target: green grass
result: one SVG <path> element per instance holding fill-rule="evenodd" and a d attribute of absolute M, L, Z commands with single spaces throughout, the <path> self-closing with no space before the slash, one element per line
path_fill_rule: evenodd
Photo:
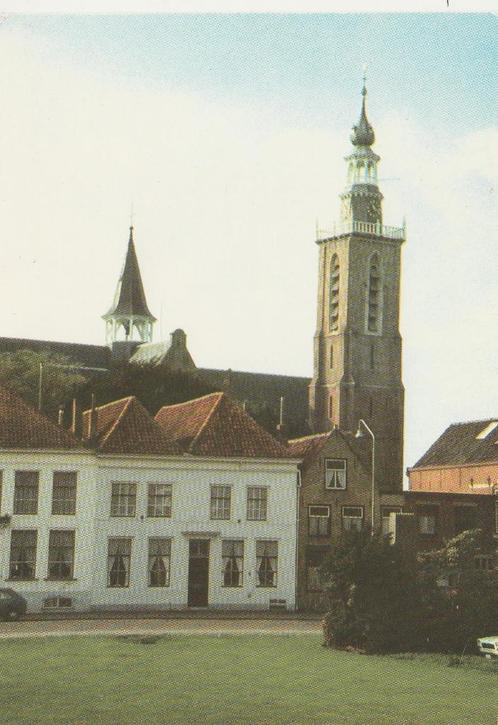
<path fill-rule="evenodd" d="M 10 640 L 0 641 L 0 723 L 113 723 L 189 723 L 209 725 L 307 723 L 404 724 L 496 724 L 498 714 L 498 666 L 487 661 L 468 657 L 463 665 L 450 667 L 446 656 L 397 656 L 374 657 L 329 650 L 321 647 L 319 636 L 192 636 L 164 637 L 146 645 L 133 638 L 82 637 Z"/>

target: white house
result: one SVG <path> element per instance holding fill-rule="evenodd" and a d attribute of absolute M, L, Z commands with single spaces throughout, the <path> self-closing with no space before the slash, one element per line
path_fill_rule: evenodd
<path fill-rule="evenodd" d="M 83 443 L 42 416 L 10 393 L 0 390 L 0 466 L 3 484 L 0 501 L 0 586 L 10 586 L 26 596 L 30 609 L 61 607 L 84 609 L 216 607 L 243 608 L 295 607 L 296 567 L 297 463 L 282 446 L 221 392 L 160 410 L 154 421 L 133 396 L 86 412 L 83 416 Z"/>

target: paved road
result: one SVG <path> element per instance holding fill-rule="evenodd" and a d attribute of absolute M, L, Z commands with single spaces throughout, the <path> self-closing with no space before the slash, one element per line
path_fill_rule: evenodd
<path fill-rule="evenodd" d="M 286 635 L 318 634 L 321 630 L 320 621 L 281 620 L 253 619 L 249 620 L 209 619 L 123 619 L 118 619 L 104 619 L 92 620 L 84 619 L 36 621 L 0 622 L 0 639 L 55 636 L 95 635 L 100 636 L 145 635 L 217 635 L 225 634 L 240 635 L 250 634 L 255 635 L 271 634 Z"/>

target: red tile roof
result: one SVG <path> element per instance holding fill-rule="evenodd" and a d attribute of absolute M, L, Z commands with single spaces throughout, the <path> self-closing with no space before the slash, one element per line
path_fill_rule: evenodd
<path fill-rule="evenodd" d="M 98 450 L 103 453 L 124 454 L 148 454 L 171 455 L 179 454 L 180 450 L 177 444 L 168 438 L 143 406 L 134 396 L 131 396 L 96 408 L 96 431 L 95 442 Z M 83 436 L 85 440 L 89 441 L 90 410 L 83 412 Z"/>
<path fill-rule="evenodd" d="M 167 437 L 177 441 L 183 450 L 194 455 L 221 457 L 278 458 L 291 458 L 292 456 L 286 448 L 260 426 L 224 393 L 213 393 L 191 401 L 161 408 L 156 415 L 156 419 Z"/>
<path fill-rule="evenodd" d="M 5 388 L 0 388 L 0 449 L 47 449 L 51 450 L 68 449 L 74 449 L 79 447 L 78 441 L 67 431 L 54 423 L 24 402 L 17 394 Z"/>

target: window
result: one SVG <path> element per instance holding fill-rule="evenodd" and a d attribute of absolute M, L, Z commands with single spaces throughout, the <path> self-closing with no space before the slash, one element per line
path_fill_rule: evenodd
<path fill-rule="evenodd" d="M 342 509 L 342 526 L 345 531 L 361 531 L 363 524 L 363 506 L 344 506 Z"/>
<path fill-rule="evenodd" d="M 73 578 L 74 566 L 74 558 L 75 532 L 71 530 L 51 530 L 49 536 L 48 573 L 48 579 L 53 580 L 65 580 Z"/>
<path fill-rule="evenodd" d="M 244 541 L 222 540 L 222 579 L 224 587 L 241 587 L 243 584 L 243 565 L 244 545 Z"/>
<path fill-rule="evenodd" d="M 248 487 L 247 492 L 247 520 L 267 520 L 267 488 L 263 487 Z"/>
<path fill-rule="evenodd" d="M 456 535 L 464 531 L 474 529 L 477 527 L 477 511 L 475 506 L 454 506 L 455 524 L 454 529 Z"/>
<path fill-rule="evenodd" d="M 77 476 L 76 472 L 54 472 L 53 477 L 52 506 L 52 515 L 74 515 L 76 508 L 76 492 Z"/>
<path fill-rule="evenodd" d="M 172 486 L 168 484 L 151 483 L 148 487 L 148 494 L 147 517 L 171 517 L 172 493 Z"/>
<path fill-rule="evenodd" d="M 325 487 L 328 489 L 346 489 L 346 459 L 325 459 Z"/>
<path fill-rule="evenodd" d="M 494 571 L 495 567 L 495 557 L 491 553 L 487 555 L 479 555 L 475 557 L 474 562 L 476 569 L 487 571 Z"/>
<path fill-rule="evenodd" d="M 109 540 L 108 545 L 108 578 L 107 585 L 110 587 L 129 587 L 131 551 L 131 539 L 127 538 L 114 538 Z"/>
<path fill-rule="evenodd" d="M 384 505 L 381 509 L 382 515 L 382 533 L 385 537 L 390 534 L 390 513 L 402 513 L 402 507 L 398 506 L 388 507 Z"/>
<path fill-rule="evenodd" d="M 278 556 L 278 541 L 256 541 L 256 560 L 257 562 L 256 579 L 258 587 L 277 587 Z"/>
<path fill-rule="evenodd" d="M 334 403 L 333 395 L 330 395 L 329 398 L 329 418 L 332 422 L 333 419 Z"/>
<path fill-rule="evenodd" d="M 323 585 L 321 579 L 321 567 L 325 559 L 329 553 L 329 549 L 322 547 L 318 548 L 312 547 L 308 547 L 306 554 L 306 585 L 307 591 L 323 591 Z"/>
<path fill-rule="evenodd" d="M 171 547 L 171 540 L 166 538 L 151 538 L 149 542 L 148 567 L 148 585 L 151 587 L 165 587 L 170 585 L 170 569 Z"/>
<path fill-rule="evenodd" d="M 36 471 L 15 471 L 15 478 L 14 503 L 13 514 L 36 514 L 38 509 L 38 489 L 39 473 Z"/>
<path fill-rule="evenodd" d="M 339 297 L 340 275 L 338 256 L 335 253 L 331 260 L 330 269 L 329 294 L 329 327 L 330 331 L 337 331 L 339 326 L 338 324 L 339 316 Z"/>
<path fill-rule="evenodd" d="M 437 530 L 437 515 L 438 511 L 436 507 L 432 506 L 427 506 L 429 507 L 420 508 L 417 513 L 418 519 L 418 530 L 421 535 L 435 535 Z"/>
<path fill-rule="evenodd" d="M 330 507 L 325 505 L 324 506 L 318 505 L 316 506 L 308 506 L 308 528 L 310 536 L 326 536 L 330 534 Z"/>
<path fill-rule="evenodd" d="M 136 484 L 132 483 L 124 483 L 114 482 L 112 484 L 111 507 L 110 515 L 113 516 L 133 517 L 136 513 Z"/>
<path fill-rule="evenodd" d="M 37 534 L 37 530 L 13 530 L 11 536 L 10 568 L 9 573 L 10 579 L 26 580 L 35 578 L 36 562 Z"/>
<path fill-rule="evenodd" d="M 228 486 L 211 486 L 210 513 L 210 519 L 226 520 L 230 519 L 231 497 L 231 488 Z"/>
<path fill-rule="evenodd" d="M 373 370 L 375 369 L 375 348 L 373 344 L 371 344 L 370 347 L 370 369 Z"/>
<path fill-rule="evenodd" d="M 334 348 L 332 344 L 330 347 L 329 365 L 332 370 L 334 366 Z"/>
<path fill-rule="evenodd" d="M 57 596 L 46 598 L 43 602 L 42 606 L 44 609 L 63 608 L 72 608 L 72 599 L 68 597 Z"/>
<path fill-rule="evenodd" d="M 377 253 L 371 257 L 370 263 L 368 281 L 367 323 L 367 331 L 373 333 L 377 333 L 381 332 L 382 307 L 382 284 L 380 263 Z"/>

